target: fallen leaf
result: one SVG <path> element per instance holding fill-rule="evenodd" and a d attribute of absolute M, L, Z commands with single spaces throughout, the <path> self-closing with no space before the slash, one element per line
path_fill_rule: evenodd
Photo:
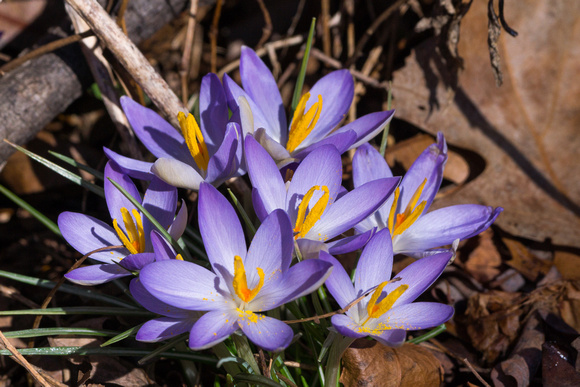
<path fill-rule="evenodd" d="M 493 232 L 491 229 L 487 229 L 479 235 L 479 245 L 471 253 L 465 264 L 465 270 L 469 272 L 478 282 L 485 283 L 494 279 L 500 272 L 499 267 L 502 262 L 501 257 L 493 242 Z"/>
<path fill-rule="evenodd" d="M 496 88 L 489 60 L 487 41 L 487 2 L 474 2 L 462 22 L 459 52 L 464 59 L 464 70 L 459 76 L 458 89 L 450 90 L 455 73 L 450 73 L 437 51 L 435 39 L 426 41 L 415 48 L 402 68 L 394 73 L 393 86 L 397 116 L 433 134 L 442 130 L 450 144 L 474 151 L 482 156 L 486 163 L 482 173 L 455 192 L 434 204 L 437 208 L 460 203 L 478 203 L 506 208 L 497 221 L 498 225 L 512 234 L 540 241 L 550 237 L 555 244 L 580 246 L 580 163 L 576 162 L 576 153 L 580 146 L 577 130 L 580 124 L 580 111 L 576 103 L 580 98 L 580 83 L 573 81 L 580 70 L 580 48 L 575 42 L 580 41 L 580 2 L 532 0 L 525 2 L 505 2 L 505 14 L 512 27 L 520 33 L 516 39 L 503 33 L 499 40 L 505 82 L 501 88 Z"/>
<path fill-rule="evenodd" d="M 554 264 L 558 269 L 564 279 L 571 280 L 580 280 L 580 256 L 575 254 L 563 251 L 556 251 L 554 254 Z"/>
<path fill-rule="evenodd" d="M 562 348 L 553 343 L 544 343 L 542 354 L 542 385 L 545 387 L 571 387 L 580 385 L 580 373 L 576 371 L 574 367 L 568 360 L 570 355 Z"/>
<path fill-rule="evenodd" d="M 553 264 L 549 261 L 540 259 L 531 254 L 527 248 L 521 243 L 515 240 L 503 238 L 503 241 L 509 249 L 512 259 L 505 263 L 516 270 L 529 280 L 535 282 L 538 278 L 540 274 L 546 275 Z"/>
<path fill-rule="evenodd" d="M 389 347 L 374 341 L 359 339 L 345 352 L 342 359 L 343 371 L 339 381 L 346 386 L 375 386 L 379 385 L 384 387 L 409 386 L 415 387 L 441 385 L 443 373 L 439 360 L 428 350 L 420 346 L 407 343 L 398 348 Z"/>

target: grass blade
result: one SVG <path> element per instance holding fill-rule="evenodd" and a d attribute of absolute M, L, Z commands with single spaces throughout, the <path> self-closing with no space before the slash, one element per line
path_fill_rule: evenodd
<path fill-rule="evenodd" d="M 123 332 L 118 334 L 104 343 L 99 346 L 104 347 L 105 347 L 125 339 L 126 338 L 136 335 L 137 331 L 140 329 L 143 324 L 139 325 L 131 328 Z"/>
<path fill-rule="evenodd" d="M 104 174 L 97 170 L 86 165 L 79 163 L 75 160 L 69 157 L 53 151 L 47 151 L 55 157 L 65 162 L 70 165 L 78 168 L 87 172 L 91 174 L 100 180 L 104 180 Z"/>
<path fill-rule="evenodd" d="M 36 309 L 14 310 L 0 311 L 0 316 L 29 315 L 109 315 L 138 316 L 153 317 L 155 314 L 145 310 L 121 308 L 117 307 L 54 307 L 56 308 Z"/>
<path fill-rule="evenodd" d="M 292 100 L 291 107 L 290 117 L 292 117 L 300 99 L 302 92 L 306 70 L 307 65 L 312 44 L 316 22 L 316 18 L 313 18 L 311 24 L 308 37 L 306 44 L 305 50 L 295 88 Z"/>
<path fill-rule="evenodd" d="M 112 336 L 117 335 L 118 331 L 104 330 L 98 330 L 86 328 L 64 328 L 58 327 L 56 328 L 42 328 L 13 331 L 3 331 L 4 336 L 8 338 L 25 338 L 38 337 L 62 335 L 63 336 Z"/>
<path fill-rule="evenodd" d="M 407 342 L 414 344 L 418 344 L 425 341 L 437 336 L 446 330 L 446 326 L 445 324 L 441 324 L 441 325 L 434 328 L 425 334 L 409 340 Z"/>

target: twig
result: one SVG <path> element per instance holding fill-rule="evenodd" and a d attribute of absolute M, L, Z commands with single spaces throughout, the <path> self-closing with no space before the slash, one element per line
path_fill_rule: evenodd
<path fill-rule="evenodd" d="M 184 45 L 184 50 L 180 66 L 180 70 L 179 72 L 181 80 L 182 90 L 182 101 L 186 106 L 189 96 L 188 85 L 189 79 L 191 60 L 194 39 L 197 19 L 198 0 L 191 0 L 189 9 L 187 30 Z"/>
<path fill-rule="evenodd" d="M 317 368 L 309 364 L 296 362 L 294 361 L 284 361 L 284 365 L 285 365 L 288 367 L 299 368 L 307 370 L 316 370 Z"/>
<path fill-rule="evenodd" d="M 211 72 L 216 73 L 217 69 L 217 45 L 218 25 L 221 14 L 221 11 L 223 0 L 217 0 L 211 27 L 209 35 L 210 35 L 211 51 Z"/>
<path fill-rule="evenodd" d="M 83 33 L 70 36 L 60 39 L 54 41 L 37 48 L 3 65 L 0 69 L 0 76 L 18 67 L 24 63 L 32 59 L 45 54 L 51 52 L 60 48 L 79 41 L 87 37 L 95 35 L 92 31 L 87 31 Z"/>
<path fill-rule="evenodd" d="M 330 17 L 329 15 L 330 9 L 329 0 L 321 0 L 321 12 L 322 32 L 323 38 L 322 40 L 324 53 L 328 56 L 331 56 L 331 45 L 330 36 L 329 21 Z"/>
<path fill-rule="evenodd" d="M 392 13 L 396 11 L 399 7 L 409 0 L 398 0 L 384 11 L 371 25 L 365 32 L 359 41 L 353 54 L 348 60 L 346 65 L 349 66 L 355 61 L 358 56 L 362 51 L 368 40 L 373 34 L 380 25 L 390 17 Z"/>
<path fill-rule="evenodd" d="M 491 387 L 480 375 L 473 367 L 470 363 L 467 358 L 463 358 L 461 359 L 464 363 L 476 377 L 485 387 Z"/>
<path fill-rule="evenodd" d="M 116 21 L 123 31 L 125 35 L 128 35 L 124 16 L 129 2 L 129 0 L 122 0 L 117 16 Z"/>
<path fill-rule="evenodd" d="M 141 86 L 158 108 L 175 127 L 179 127 L 177 119 L 177 112 L 185 110 L 184 106 L 162 78 L 153 68 L 146 58 L 121 30 L 98 3 L 94 0 L 66 0 L 70 5 L 81 15 L 100 39 L 118 59 L 123 66 Z"/>
<path fill-rule="evenodd" d="M 263 1 L 264 0 L 257 0 L 264 17 L 265 26 L 264 27 L 262 36 L 255 49 L 261 48 L 264 43 L 269 39 L 273 31 L 273 27 L 270 15 L 268 10 Z"/>

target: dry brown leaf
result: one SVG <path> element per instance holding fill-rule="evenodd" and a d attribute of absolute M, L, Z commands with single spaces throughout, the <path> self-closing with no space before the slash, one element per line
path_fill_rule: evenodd
<path fill-rule="evenodd" d="M 405 386 L 415 387 L 441 385 L 443 372 L 440 362 L 428 350 L 417 345 L 406 344 L 398 348 L 387 347 L 375 341 L 359 339 L 343 354 L 343 371 L 339 381 L 346 386 L 382 386 L 386 387 Z"/>
<path fill-rule="evenodd" d="M 576 281 L 567 281 L 565 284 L 565 290 L 559 306 L 560 315 L 564 321 L 578 332 L 580 332 L 580 298 L 578 293 L 580 290 L 580 282 Z"/>
<path fill-rule="evenodd" d="M 540 259 L 531 254 L 529 250 L 521 243 L 515 240 L 503 238 L 503 241 L 509 249 L 512 259 L 505 263 L 519 272 L 530 281 L 536 281 L 540 274 L 546 275 L 553 264 L 549 261 Z"/>
<path fill-rule="evenodd" d="M 506 2 L 505 13 L 512 27 L 521 34 L 515 39 L 503 33 L 498 43 L 503 61 L 504 86 L 496 88 L 489 62 L 487 43 L 487 2 L 475 1 L 462 22 L 459 51 L 464 60 L 464 69 L 459 78 L 459 87 L 454 92 L 447 87 L 453 84 L 453 75 L 446 72 L 446 66 L 436 52 L 434 40 L 427 41 L 414 50 L 402 69 L 394 73 L 394 106 L 399 117 L 433 134 L 442 130 L 450 143 L 479 153 L 487 163 L 482 173 L 453 194 L 434 204 L 437 208 L 459 203 L 478 203 L 506 208 L 496 222 L 512 234 L 538 240 L 549 238 L 556 244 L 580 246 L 580 164 L 576 160 L 576 153 L 580 145 L 580 138 L 577 134 L 580 123 L 580 83 L 573 81 L 580 72 L 580 19 L 580 2 L 545 0 L 532 0 L 524 2 Z"/>
<path fill-rule="evenodd" d="M 580 256 L 575 254 L 563 251 L 556 251 L 554 254 L 554 264 L 558 269 L 564 279 L 571 280 L 580 280 Z"/>
<path fill-rule="evenodd" d="M 494 279 L 500 272 L 499 267 L 502 263 L 500 255 L 492 240 L 493 234 L 493 230 L 489 229 L 479 234 L 479 245 L 473 250 L 465 264 L 465 268 L 479 283 L 485 283 Z"/>
<path fill-rule="evenodd" d="M 546 387 L 572 387 L 580 385 L 580 373 L 576 371 L 574 367 L 568 360 L 571 356 L 566 351 L 555 344 L 546 342 L 543 346 L 542 357 L 542 385 Z"/>

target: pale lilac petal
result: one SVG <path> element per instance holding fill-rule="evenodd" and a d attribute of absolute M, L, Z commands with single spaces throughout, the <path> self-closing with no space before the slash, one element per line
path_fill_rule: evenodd
<path fill-rule="evenodd" d="M 367 336 L 367 333 L 361 333 L 361 329 L 360 325 L 355 322 L 349 317 L 343 314 L 342 314 L 332 316 L 331 321 L 332 324 L 339 333 L 345 336 L 355 338 L 361 338 Z"/>
<path fill-rule="evenodd" d="M 299 238 L 301 239 L 296 240 L 296 247 L 302 259 L 318 259 L 320 251 L 324 251 L 328 252 L 328 247 L 326 243 L 320 241 L 307 239 L 303 238 Z"/>
<path fill-rule="evenodd" d="M 200 350 L 209 348 L 225 340 L 231 334 L 237 330 L 238 326 L 237 322 L 238 314 L 235 310 L 210 311 L 199 318 L 190 331 L 189 343 L 189 347 L 194 350 Z"/>
<path fill-rule="evenodd" d="M 190 330 L 197 319 L 195 317 L 187 318 L 158 317 L 148 321 L 142 325 L 137 333 L 136 338 L 137 341 L 148 342 L 156 342 L 172 338 L 180 334 L 190 331 Z"/>
<path fill-rule="evenodd" d="M 184 232 L 187 225 L 188 220 L 188 216 L 187 207 L 184 200 L 182 199 L 180 208 L 173 222 L 167 232 L 176 240 L 180 238 Z"/>
<path fill-rule="evenodd" d="M 168 158 L 159 158 L 154 164 L 152 168 L 152 172 L 163 181 L 176 187 L 198 190 L 200 183 L 204 181 L 203 177 L 190 165 L 182 162 L 176 159 Z"/>
<path fill-rule="evenodd" d="M 398 347 L 404 344 L 406 337 L 407 331 L 400 329 L 388 329 L 390 330 L 385 330 L 379 335 L 369 335 L 381 343 L 388 346 L 393 347 Z"/>
<path fill-rule="evenodd" d="M 190 262 L 172 259 L 155 262 L 142 269 L 139 276 L 141 282 L 148 291 L 160 300 L 176 307 L 184 309 L 206 311 L 226 307 L 232 300 L 228 290 L 221 286 L 220 278 L 210 271 Z"/>
<path fill-rule="evenodd" d="M 217 75 L 213 73 L 209 73 L 202 78 L 199 99 L 200 121 L 200 128 L 202 132 L 204 140 L 210 154 L 215 154 L 220 145 L 224 139 L 226 127 L 228 120 L 228 108 L 224 89 Z"/>
<path fill-rule="evenodd" d="M 320 140 L 325 137 L 346 117 L 354 96 L 354 82 L 352 76 L 348 70 L 338 70 L 330 73 L 319 80 L 315 83 L 310 91 L 310 98 L 306 104 L 305 111 L 318 101 L 318 95 L 322 96 L 322 108 L 318 122 L 312 131 L 306 138 L 301 145 L 305 147 Z"/>
<path fill-rule="evenodd" d="M 268 130 L 279 143 L 285 144 L 287 140 L 287 128 L 285 112 L 280 93 L 275 80 L 270 71 L 251 48 L 243 46 L 240 61 L 240 74 L 243 88 L 256 104 L 260 106 L 267 121 L 267 126 L 260 125 Z"/>
<path fill-rule="evenodd" d="M 468 205 L 456 205 L 436 210 L 428 213 L 422 216 L 408 229 L 402 234 L 396 237 L 395 246 L 397 253 L 401 253 L 422 252 L 426 250 L 450 244 L 456 239 L 466 239 L 478 234 L 488 228 L 503 210 L 501 207 L 494 209 L 491 207 L 474 204 Z"/>
<path fill-rule="evenodd" d="M 266 218 L 269 213 L 260 195 L 259 191 L 255 188 L 253 188 L 252 191 L 252 202 L 254 210 L 255 213 L 259 220 L 262 221 Z"/>
<path fill-rule="evenodd" d="M 264 149 L 251 135 L 247 135 L 244 144 L 248 173 L 253 186 L 257 193 L 266 212 L 269 213 L 278 208 L 284 208 L 285 204 L 286 189 L 281 175 L 274 161 L 271 157 Z"/>
<path fill-rule="evenodd" d="M 144 287 L 139 278 L 134 278 L 130 283 L 130 291 L 132 296 L 146 309 L 154 313 L 174 318 L 187 318 L 191 316 L 198 316 L 197 312 L 189 310 L 181 309 L 163 302 L 155 297 Z"/>
<path fill-rule="evenodd" d="M 158 178 L 156 176 L 151 182 L 145 193 L 143 200 L 143 206 L 163 228 L 167 229 L 170 226 L 173 220 L 177 203 L 177 189 Z M 155 229 L 155 226 L 142 214 L 143 228 L 146 236 L 150 235 L 150 232 Z M 147 251 L 151 249 L 149 240 L 147 240 Z"/>
<path fill-rule="evenodd" d="M 420 197 L 419 201 L 426 201 L 425 212 L 429 208 L 441 184 L 443 177 L 443 171 L 447 158 L 447 146 L 442 134 L 438 133 L 437 144 L 433 144 L 423 151 L 422 153 L 415 161 L 404 176 L 400 186 L 400 195 L 399 199 L 398 212 L 403 212 L 417 189 L 423 182 L 426 177 L 428 179 Z"/>
<path fill-rule="evenodd" d="M 381 179 L 369 182 L 348 193 L 343 197 L 328 207 L 319 220 L 309 231 L 306 235 L 306 238 L 326 241 L 346 231 L 367 217 L 379 208 L 394 190 L 399 181 L 399 177 Z"/>
<path fill-rule="evenodd" d="M 90 216 L 78 213 L 68 212 L 62 212 L 58 218 L 58 226 L 65 240 L 76 250 L 84 255 L 94 250 L 108 246 L 114 246 L 122 244 L 113 228 L 105 223 Z M 90 258 L 106 263 L 118 262 L 129 253 L 127 250 L 118 248 L 92 254 Z"/>
<path fill-rule="evenodd" d="M 130 123 L 139 139 L 152 154 L 159 158 L 174 158 L 187 163 L 192 163 L 193 159 L 182 135 L 177 130 L 154 111 L 144 107 L 138 103 L 127 97 L 121 97 L 121 104 L 126 115 Z"/>
<path fill-rule="evenodd" d="M 291 157 L 290 153 L 286 149 L 286 148 L 270 136 L 264 128 L 258 128 L 255 132 L 253 136 L 258 143 L 267 151 L 274 160 L 278 163 L 287 159 Z"/>
<path fill-rule="evenodd" d="M 70 281 L 77 284 L 87 286 L 92 286 L 102 284 L 122 277 L 131 275 L 131 272 L 116 264 L 98 264 L 89 266 L 78 268 L 66 274 L 65 277 Z"/>
<path fill-rule="evenodd" d="M 198 203 L 199 223 L 200 232 L 210 261 L 214 270 L 218 270 L 224 276 L 223 270 L 233 275 L 234 271 L 234 256 L 246 257 L 246 243 L 242 227 L 234 209 L 225 197 L 214 187 L 206 183 L 200 186 Z"/>
<path fill-rule="evenodd" d="M 266 281 L 272 281 L 277 274 L 285 271 L 289 268 L 292 258 L 292 254 L 294 246 L 293 231 L 287 214 L 283 210 L 279 209 L 272 212 L 259 227 L 253 239 L 244 262 L 247 278 L 248 287 L 252 288 L 258 284 L 259 279 L 256 268 L 261 268 L 265 275 Z"/>
<path fill-rule="evenodd" d="M 312 144 L 305 148 L 303 146 L 299 146 L 293 153 L 293 157 L 297 159 L 303 159 L 314 150 L 321 146 L 327 145 L 331 145 L 335 147 L 338 151 L 341 154 L 351 147 L 351 145 L 356 139 L 356 133 L 353 131 L 349 131 L 345 132 L 339 133 L 334 133 L 329 136 L 324 138 L 319 141 Z"/>
<path fill-rule="evenodd" d="M 124 173 L 134 178 L 142 180 L 151 180 L 154 176 L 151 170 L 153 163 L 149 162 L 141 161 L 123 156 L 105 147 L 103 147 L 104 152 L 108 159 L 114 161 L 121 169 Z"/>
<path fill-rule="evenodd" d="M 339 239 L 331 242 L 327 242 L 328 252 L 333 255 L 343 254 L 357 250 L 361 248 L 368 242 L 374 231 L 374 228 L 361 234 L 356 235 Z"/>
<path fill-rule="evenodd" d="M 351 145 L 350 150 L 361 146 L 369 141 L 381 132 L 394 116 L 394 110 L 390 110 L 388 111 L 376 112 L 368 114 L 344 126 L 337 130 L 337 133 L 339 133 L 350 130 L 354 131 L 357 135 L 356 141 Z"/>
<path fill-rule="evenodd" d="M 104 192 L 111 219 L 117 219 L 119 227 L 126 232 L 126 229 L 122 217 L 121 208 L 125 208 L 131 213 L 136 207 L 111 183 L 110 179 L 116 182 L 141 204 L 141 195 L 132 181 L 127 175 L 123 173 L 119 167 L 113 162 L 109 161 L 105 167 L 104 176 Z"/>
<path fill-rule="evenodd" d="M 224 139 L 216 153 L 211 156 L 208 165 L 206 181 L 215 185 L 219 185 L 224 181 L 235 174 L 239 167 L 242 155 L 242 142 L 241 131 L 237 123 L 228 123 L 226 133 Z"/>
<path fill-rule="evenodd" d="M 370 181 L 390 177 L 394 177 L 386 161 L 374 147 L 369 144 L 362 144 L 356 151 L 352 161 L 353 186 L 356 188 Z"/>
<path fill-rule="evenodd" d="M 150 235 L 152 244 L 155 254 L 155 260 L 158 261 L 173 259 L 175 259 L 177 254 L 168 242 L 161 235 L 157 230 L 153 230 Z"/>
<path fill-rule="evenodd" d="M 320 252 L 320 260 L 331 263 L 333 266 L 332 272 L 325 282 L 325 286 L 341 308 L 345 307 L 357 298 L 351 279 L 340 262 L 331 255 L 325 252 Z"/>
<path fill-rule="evenodd" d="M 301 162 L 293 176 L 289 186 L 286 198 L 286 208 L 292 223 L 296 222 L 298 208 L 305 194 L 314 186 L 327 186 L 330 196 L 327 209 L 332 207 L 341 186 L 342 176 L 342 164 L 340 155 L 335 147 L 328 145 L 316 149 L 312 152 Z M 319 190 L 313 195 L 307 207 L 311 209 L 322 195 L 324 191 Z"/>
<path fill-rule="evenodd" d="M 126 269 L 126 271 L 138 271 L 147 265 L 155 261 L 155 254 L 151 252 L 143 253 L 133 254 L 129 255 L 122 260 L 119 265 Z"/>
<path fill-rule="evenodd" d="M 249 303 L 249 308 L 254 311 L 269 310 L 291 301 L 304 295 L 311 293 L 320 287 L 330 274 L 333 266 L 329 263 L 318 259 L 309 259 L 300 262 L 292 266 L 287 272 L 283 273 L 281 280 L 277 281 L 271 281 L 262 288 L 254 300 Z"/>
<path fill-rule="evenodd" d="M 391 240 L 391 236 L 388 229 L 383 229 L 375 234 L 364 248 L 357 265 L 355 277 L 355 290 L 358 297 L 364 292 L 371 288 L 391 279 L 391 275 L 393 262 L 393 249 Z"/>
<path fill-rule="evenodd" d="M 451 306 L 439 303 L 427 302 L 415 302 L 394 307 L 381 316 L 378 320 L 386 326 L 393 329 L 415 330 L 428 329 L 440 325 L 448 320 L 453 316 L 454 310 Z"/>
<path fill-rule="evenodd" d="M 251 341 L 255 344 L 264 349 L 275 352 L 283 350 L 290 345 L 294 334 L 292 328 L 279 320 L 263 315 L 255 315 L 258 320 L 254 322 L 247 318 L 240 318 L 238 321 L 239 326 L 249 339 Z"/>

